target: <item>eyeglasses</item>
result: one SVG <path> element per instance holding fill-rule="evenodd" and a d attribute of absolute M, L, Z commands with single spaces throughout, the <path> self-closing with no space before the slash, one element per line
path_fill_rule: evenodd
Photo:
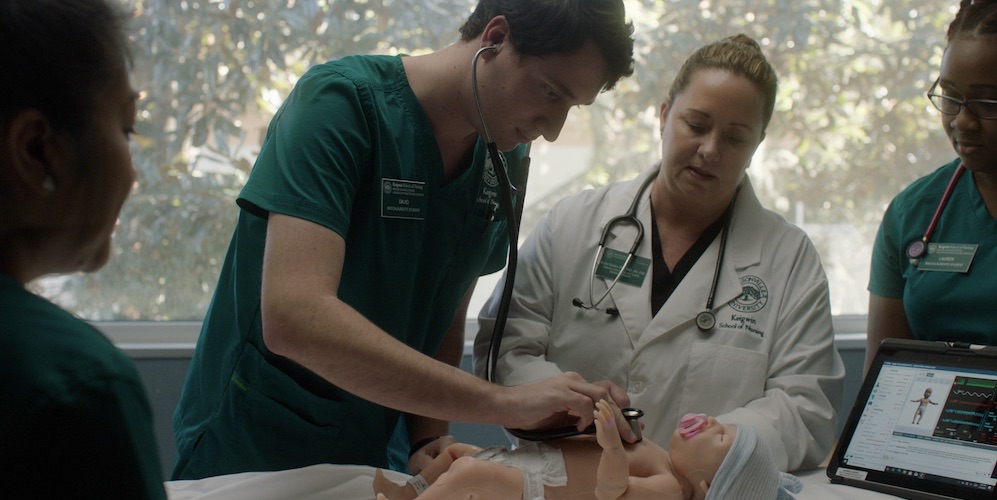
<path fill-rule="evenodd" d="M 997 100 L 977 99 L 963 100 L 940 94 L 934 92 L 938 85 L 939 81 L 937 79 L 927 93 L 928 98 L 935 108 L 945 115 L 958 115 L 964 106 L 968 108 L 972 115 L 980 119 L 989 120 L 997 119 Z"/>

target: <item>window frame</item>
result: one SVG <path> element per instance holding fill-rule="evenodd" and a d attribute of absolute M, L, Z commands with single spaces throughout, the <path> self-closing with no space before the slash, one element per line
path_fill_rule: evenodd
<path fill-rule="evenodd" d="M 201 321 L 151 322 L 112 321 L 110 322 L 90 322 L 95 327 L 101 331 L 120 349 L 124 351 L 133 359 L 168 358 L 189 358 L 193 353 L 200 333 Z M 832 321 L 836 348 L 856 349 L 865 347 L 867 315 L 840 315 L 832 317 Z M 478 330 L 477 318 L 469 318 L 466 322 L 464 355 L 471 355 L 474 337 Z"/>

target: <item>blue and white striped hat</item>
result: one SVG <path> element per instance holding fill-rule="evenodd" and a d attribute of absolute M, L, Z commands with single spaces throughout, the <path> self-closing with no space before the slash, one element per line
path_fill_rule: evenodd
<path fill-rule="evenodd" d="M 794 500 L 793 493 L 799 493 L 803 484 L 795 476 L 779 471 L 769 451 L 764 443 L 759 442 L 756 432 L 751 427 L 736 424 L 737 430 L 734 442 L 719 468 L 705 496 L 705 500 Z"/>

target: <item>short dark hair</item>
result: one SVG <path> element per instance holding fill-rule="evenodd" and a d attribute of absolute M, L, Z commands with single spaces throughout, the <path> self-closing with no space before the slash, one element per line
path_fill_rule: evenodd
<path fill-rule="evenodd" d="M 949 26 L 945 39 L 950 43 L 955 39 L 981 37 L 992 37 L 997 36 L 997 0 L 961 0 L 960 8 L 955 18 Z"/>
<path fill-rule="evenodd" d="M 125 29 L 131 15 L 110 0 L 0 0 L 0 87 L 0 126 L 5 125 L 17 112 L 34 107 L 44 113 L 56 128 L 75 131 L 85 127 L 95 101 L 94 97 L 108 78 L 129 67 L 131 62 Z"/>
<path fill-rule="evenodd" d="M 633 52 L 633 23 L 626 20 L 625 9 L 622 0 L 480 0 L 476 8 L 460 30 L 461 40 L 468 41 L 480 35 L 488 23 L 496 16 L 506 16 L 510 26 L 509 38 L 519 53 L 528 56 L 571 54 L 581 49 L 588 40 L 593 40 L 608 67 L 608 80 L 603 90 L 612 89 L 619 80 L 632 74 L 634 69 Z"/>

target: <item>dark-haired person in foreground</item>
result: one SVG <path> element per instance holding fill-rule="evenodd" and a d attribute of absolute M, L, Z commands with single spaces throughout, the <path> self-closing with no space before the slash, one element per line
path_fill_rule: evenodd
<path fill-rule="evenodd" d="M 129 82 L 130 57 L 124 31 L 130 16 L 108 0 L 0 0 L 0 155 L 0 420 L 0 476 L 7 487 L 34 498 L 165 499 L 150 406 L 143 385 L 132 362 L 95 328 L 24 287 L 44 275 L 98 270 L 109 258 L 111 233 L 135 178 L 129 145 L 136 114 L 136 94 Z"/>

